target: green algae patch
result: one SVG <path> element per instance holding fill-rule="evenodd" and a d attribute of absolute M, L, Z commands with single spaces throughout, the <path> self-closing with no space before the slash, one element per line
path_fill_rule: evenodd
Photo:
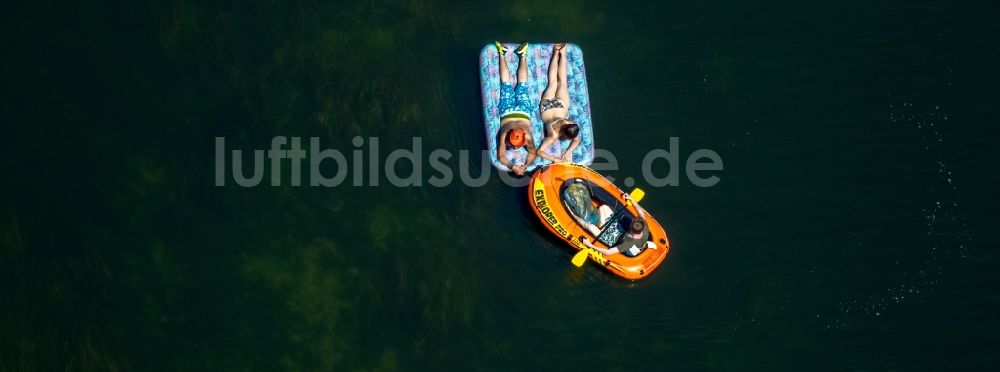
<path fill-rule="evenodd" d="M 242 260 L 242 271 L 249 280 L 266 288 L 283 311 L 274 315 L 276 323 L 272 329 L 293 345 L 282 359 L 282 365 L 290 370 L 308 370 L 316 368 L 332 368 L 342 363 L 356 351 L 358 332 L 355 309 L 359 294 L 353 283 L 357 283 L 357 270 L 346 270 L 345 255 L 331 239 L 316 239 L 302 246 L 287 246 L 264 254 L 247 256 Z"/>

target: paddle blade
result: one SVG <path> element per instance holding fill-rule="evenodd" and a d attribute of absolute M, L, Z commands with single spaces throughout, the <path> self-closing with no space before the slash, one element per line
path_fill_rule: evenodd
<path fill-rule="evenodd" d="M 586 260 L 587 256 L 588 256 L 587 251 L 586 249 L 582 249 L 574 255 L 572 259 L 572 263 L 577 267 L 581 267 Z"/>
<path fill-rule="evenodd" d="M 636 188 L 631 191 L 630 195 L 635 202 L 638 202 L 644 197 L 645 193 L 642 189 Z"/>

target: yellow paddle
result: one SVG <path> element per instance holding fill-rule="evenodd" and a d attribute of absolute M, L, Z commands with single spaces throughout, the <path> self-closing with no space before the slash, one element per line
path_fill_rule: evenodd
<path fill-rule="evenodd" d="M 641 201 L 639 200 L 643 199 L 645 194 L 643 190 L 638 188 L 634 188 L 630 194 L 631 198 L 636 202 Z"/>
<path fill-rule="evenodd" d="M 577 253 L 573 256 L 571 262 L 577 267 L 581 267 L 586 260 L 588 253 L 586 247 Z M 645 195 L 644 191 L 638 188 L 634 188 L 630 194 L 633 201 L 637 202 L 641 200 Z"/>
<path fill-rule="evenodd" d="M 583 248 L 585 249 L 582 249 L 577 253 L 573 256 L 571 262 L 577 267 L 581 267 L 585 261 L 588 255 L 587 248 Z"/>

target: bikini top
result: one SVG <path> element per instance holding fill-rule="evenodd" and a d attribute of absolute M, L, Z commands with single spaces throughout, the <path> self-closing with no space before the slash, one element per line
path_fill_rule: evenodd
<path fill-rule="evenodd" d="M 569 120 L 570 119 L 566 117 L 558 118 L 557 116 L 557 118 L 551 121 L 547 124 L 550 130 L 556 133 L 556 129 L 554 127 L 558 122 L 561 129 L 562 124 Z"/>

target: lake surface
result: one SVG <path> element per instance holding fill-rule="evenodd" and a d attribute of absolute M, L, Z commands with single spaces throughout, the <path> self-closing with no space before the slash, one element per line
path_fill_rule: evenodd
<path fill-rule="evenodd" d="M 187 1 L 16 5 L 6 27 L 4 74 L 8 89 L 0 216 L 1 370 L 336 370 L 565 369 L 628 370 L 983 370 L 1000 363 L 997 208 L 999 34 L 998 5 L 919 1 L 855 2 L 806 5 L 796 1 L 646 3 L 416 0 L 232 4 Z M 307 187 L 269 186 L 270 172 L 258 187 L 215 186 L 215 137 L 225 137 L 228 149 L 268 149 L 273 136 L 319 137 L 325 147 L 351 152 L 353 137 L 379 137 L 382 156 L 420 136 L 426 149 L 481 151 L 484 146 L 476 53 L 492 40 L 577 43 L 585 54 L 596 146 L 613 152 L 620 165 L 611 178 L 634 177 L 647 194 L 642 204 L 664 225 L 671 238 L 671 252 L 657 272 L 639 283 L 619 280 L 591 263 L 577 270 L 568 262 L 573 252 L 544 229 L 527 205 L 525 189 L 505 185 L 494 172 L 484 187 L 392 187 L 383 176 L 380 186 Z M 641 179 L 643 158 L 651 149 L 664 148 L 677 136 L 682 158 L 701 148 L 716 151 L 725 163 L 717 186 L 650 187 Z"/>

